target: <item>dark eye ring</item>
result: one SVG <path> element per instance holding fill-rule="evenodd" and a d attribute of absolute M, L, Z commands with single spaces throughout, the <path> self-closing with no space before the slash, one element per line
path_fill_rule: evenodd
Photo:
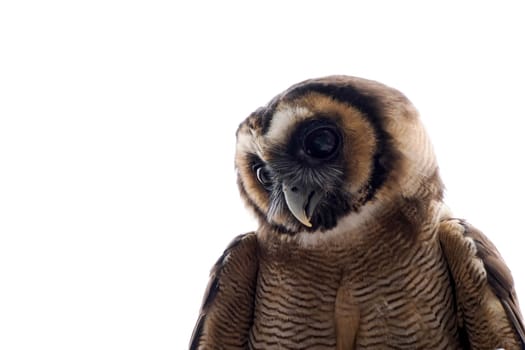
<path fill-rule="evenodd" d="M 326 160 L 335 155 L 339 148 L 341 142 L 339 133 L 332 127 L 322 126 L 309 131 L 304 137 L 303 142 L 303 149 L 305 153 L 314 158 Z"/>
<path fill-rule="evenodd" d="M 272 185 L 272 181 L 271 176 L 267 168 L 262 164 L 257 164 L 252 167 L 255 172 L 257 180 L 261 183 L 266 190 L 270 189 Z"/>

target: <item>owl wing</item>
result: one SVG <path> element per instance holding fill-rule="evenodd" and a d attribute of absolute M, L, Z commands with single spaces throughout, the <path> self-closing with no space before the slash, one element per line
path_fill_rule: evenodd
<path fill-rule="evenodd" d="M 209 282 L 205 294 L 199 317 L 195 326 L 190 342 L 190 350 L 199 349 L 247 349 L 248 336 L 253 318 L 254 297 L 258 267 L 257 239 L 255 233 L 248 233 L 237 237 L 233 240 L 211 270 Z"/>
<path fill-rule="evenodd" d="M 464 221 L 455 219 L 449 219 L 442 222 L 439 235 L 441 246 L 448 264 L 454 287 L 457 307 L 459 332 L 464 341 L 473 349 L 494 349 L 498 348 L 513 349 L 525 349 L 525 329 L 518 302 L 511 273 L 494 245 L 484 234 Z"/>

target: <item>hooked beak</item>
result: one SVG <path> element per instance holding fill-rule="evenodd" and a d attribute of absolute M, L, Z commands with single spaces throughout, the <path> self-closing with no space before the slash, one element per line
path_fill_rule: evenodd
<path fill-rule="evenodd" d="M 297 220 L 307 227 L 312 227 L 311 219 L 314 211 L 322 196 L 320 189 L 314 190 L 308 187 L 290 186 L 283 184 L 282 188 L 284 193 L 286 203 L 290 211 Z"/>

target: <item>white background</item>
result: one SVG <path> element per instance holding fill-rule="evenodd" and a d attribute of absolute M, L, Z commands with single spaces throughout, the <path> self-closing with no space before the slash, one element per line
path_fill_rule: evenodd
<path fill-rule="evenodd" d="M 523 102 L 525 24 L 521 2 L 386 2 L 367 1 L 365 5 L 326 1 L 312 6 L 306 2 L 264 1 L 257 5 L 237 2 L 128 1 L 18 1 L 0 3 L 0 349 L 187 349 L 211 266 L 234 236 L 257 227 L 240 200 L 235 183 L 233 160 L 236 127 L 249 113 L 294 82 L 330 74 L 356 75 L 381 81 L 402 90 L 419 109 L 435 145 L 447 190 L 447 201 L 458 216 L 468 218 L 495 242 L 513 271 L 521 299 L 525 301 L 525 276 L 523 250 L 523 165 L 525 108 Z"/>

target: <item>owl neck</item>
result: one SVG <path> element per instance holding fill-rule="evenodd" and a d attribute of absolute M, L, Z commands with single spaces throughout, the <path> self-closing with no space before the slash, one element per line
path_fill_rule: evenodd
<path fill-rule="evenodd" d="M 448 215 L 448 210 L 441 200 L 432 200 L 426 201 L 422 199 L 408 198 L 401 198 L 388 204 L 381 200 L 371 202 L 364 206 L 357 212 L 351 213 L 341 219 L 335 228 L 323 232 L 319 231 L 313 232 L 300 232 L 293 235 L 282 234 L 274 231 L 268 226 L 261 226 L 258 231 L 260 242 L 266 245 L 275 247 L 292 245 L 312 249 L 334 248 L 356 244 L 371 240 L 397 239 L 418 240 L 426 240 L 431 238 L 435 233 L 441 218 Z"/>

